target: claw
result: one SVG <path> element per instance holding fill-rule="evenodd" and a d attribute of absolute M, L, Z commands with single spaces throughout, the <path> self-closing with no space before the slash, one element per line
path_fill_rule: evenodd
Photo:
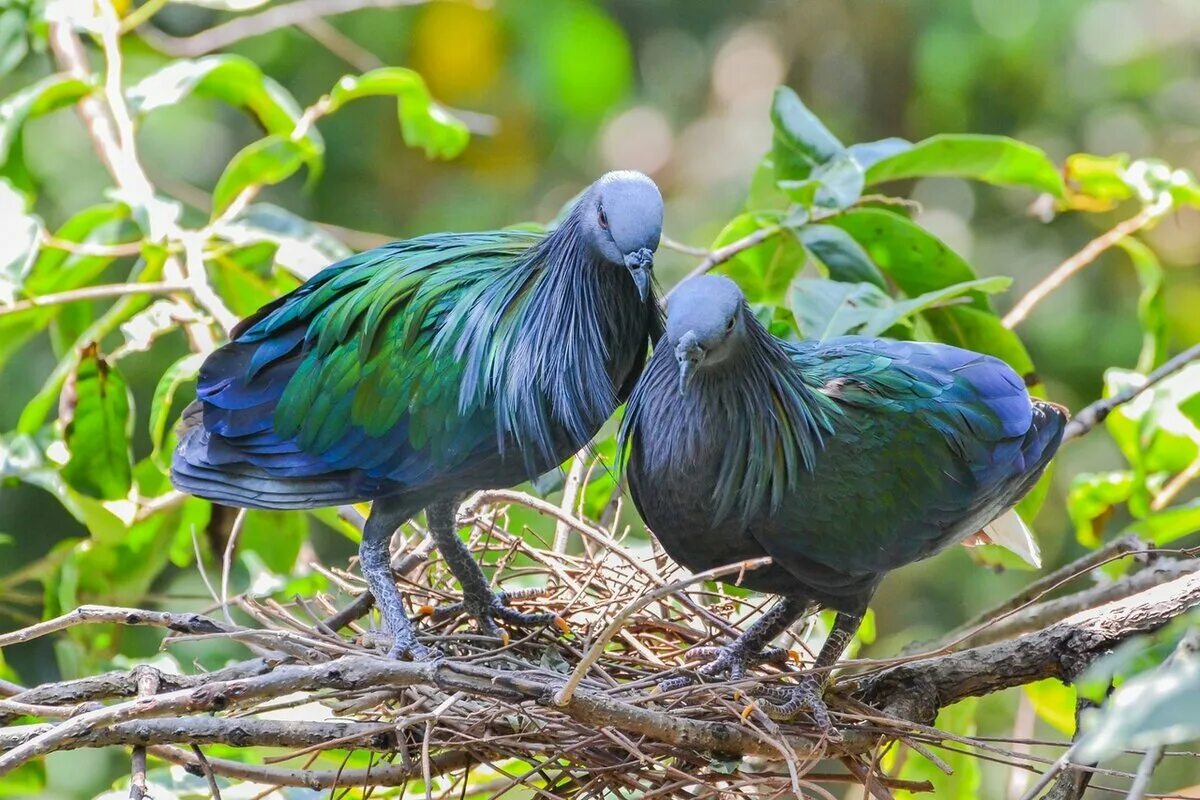
<path fill-rule="evenodd" d="M 510 644 L 511 640 L 509 633 L 503 629 L 499 629 L 499 636 L 502 646 L 506 647 Z"/>
<path fill-rule="evenodd" d="M 560 616 L 556 615 L 553 621 L 553 625 L 564 635 L 568 636 L 572 634 L 572 629 L 565 619 Z"/>
<path fill-rule="evenodd" d="M 435 606 L 427 604 L 419 606 L 416 610 L 416 615 L 423 617 L 433 616 L 436 612 Z"/>
<path fill-rule="evenodd" d="M 743 723 L 746 722 L 757 708 L 757 704 L 753 701 L 749 701 L 740 714 L 740 718 Z"/>
<path fill-rule="evenodd" d="M 823 686 L 810 676 L 806 676 L 793 688 L 779 688 L 763 689 L 760 695 L 764 710 L 771 719 L 790 720 L 802 711 L 806 710 L 823 735 L 834 741 L 841 741 L 841 736 L 832 722 L 828 708 L 823 698 Z"/>
<path fill-rule="evenodd" d="M 787 658 L 792 662 L 798 664 L 802 664 L 802 660 L 801 656 L 799 652 L 793 649 L 789 649 L 787 652 Z"/>

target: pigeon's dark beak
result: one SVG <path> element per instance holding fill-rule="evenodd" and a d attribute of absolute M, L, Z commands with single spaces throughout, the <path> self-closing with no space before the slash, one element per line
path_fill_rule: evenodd
<path fill-rule="evenodd" d="M 632 278 L 639 293 L 640 300 L 644 303 L 647 299 L 649 294 L 654 259 L 653 252 L 648 248 L 641 248 L 624 257 L 624 262 Z"/>
<path fill-rule="evenodd" d="M 680 340 L 676 346 L 675 351 L 679 369 L 678 387 L 680 394 L 684 393 L 693 377 L 696 369 L 705 358 L 706 352 L 694 333 L 688 331 Z"/>

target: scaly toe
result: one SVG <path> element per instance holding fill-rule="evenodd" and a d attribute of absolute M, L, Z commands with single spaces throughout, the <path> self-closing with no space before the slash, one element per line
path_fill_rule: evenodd
<path fill-rule="evenodd" d="M 823 698 L 823 688 L 813 677 L 804 677 L 797 686 L 791 688 L 779 687 L 765 687 L 759 691 L 759 699 L 764 712 L 773 719 L 784 720 L 792 720 L 799 712 L 806 711 L 823 735 L 834 741 L 839 741 L 842 737 L 833 724 L 828 708 Z"/>

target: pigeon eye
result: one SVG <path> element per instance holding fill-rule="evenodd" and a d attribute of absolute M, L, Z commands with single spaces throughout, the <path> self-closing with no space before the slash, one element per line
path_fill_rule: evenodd
<path fill-rule="evenodd" d="M 736 322 L 736 317 L 731 317 L 727 322 L 725 328 L 726 332 L 730 332 L 734 329 Z"/>
<path fill-rule="evenodd" d="M 603 208 L 600 208 L 598 216 L 598 221 L 601 228 L 606 230 L 609 228 L 609 224 L 607 216 Z"/>

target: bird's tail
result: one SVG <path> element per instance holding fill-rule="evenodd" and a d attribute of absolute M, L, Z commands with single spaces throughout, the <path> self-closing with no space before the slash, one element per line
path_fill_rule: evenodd
<path fill-rule="evenodd" d="M 170 476 L 172 483 L 178 490 L 224 505 L 256 509 L 301 510 L 358 502 L 364 500 L 352 488 L 352 482 L 335 473 L 312 476 L 281 476 L 245 462 L 217 463 L 210 456 L 211 435 L 202 424 L 202 405 L 196 401 L 185 409 L 178 428 L 179 443 L 173 455 Z"/>

